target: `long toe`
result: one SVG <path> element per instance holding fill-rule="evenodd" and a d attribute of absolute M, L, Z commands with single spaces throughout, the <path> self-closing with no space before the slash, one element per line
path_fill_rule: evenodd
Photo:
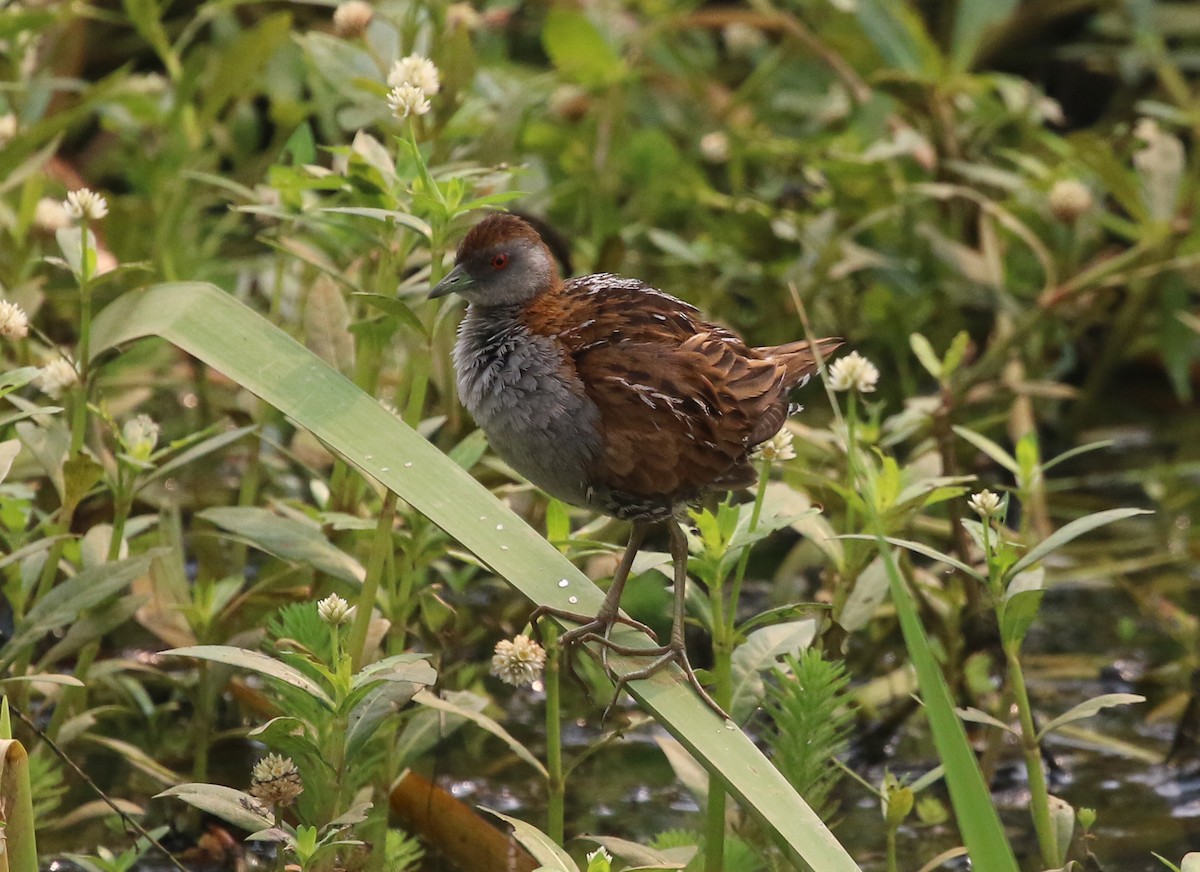
<path fill-rule="evenodd" d="M 631 649 L 610 645 L 611 650 L 623 654 L 647 654 L 658 655 L 652 662 L 638 669 L 618 674 L 610 668 L 609 673 L 615 682 L 614 696 L 605 712 L 605 719 L 610 713 L 627 684 L 633 681 L 649 678 L 667 668 L 673 663 L 679 666 L 687 680 L 703 702 L 721 718 L 727 720 L 729 716 L 704 688 L 691 665 L 683 646 L 672 645 L 664 648 L 647 650 Z"/>

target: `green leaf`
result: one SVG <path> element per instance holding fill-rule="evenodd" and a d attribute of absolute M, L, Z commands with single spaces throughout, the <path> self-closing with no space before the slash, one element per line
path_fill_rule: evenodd
<path fill-rule="evenodd" d="M 989 30 L 994 28 L 1010 16 L 1018 5 L 1018 0 L 959 0 L 953 30 L 950 49 L 951 68 L 956 72 L 963 72 L 971 68 L 976 57 L 981 43 Z"/>
<path fill-rule="evenodd" d="M 1077 705 L 1045 724 L 1038 734 L 1039 741 L 1055 729 L 1072 722 L 1092 717 L 1104 708 L 1146 702 L 1146 697 L 1137 694 L 1123 693 L 1113 693 L 1098 696 L 1085 701 Z"/>
<path fill-rule="evenodd" d="M 624 872 L 655 869 L 668 870 L 684 868 L 697 851 L 697 847 L 684 848 L 685 854 L 681 859 L 674 856 L 679 849 L 660 850 L 648 847 L 632 841 L 610 836 L 588 836 L 579 836 L 583 840 L 592 842 L 605 848 L 613 857 L 622 861 L 627 867 Z"/>
<path fill-rule="evenodd" d="M 931 376 L 940 381 L 943 375 L 943 367 L 928 339 L 921 334 L 913 332 L 909 338 L 910 346 L 917 359 Z"/>
<path fill-rule="evenodd" d="M 70 579 L 60 583 L 39 599 L 16 626 L 14 635 L 3 648 L 3 653 L 0 657 L 1 674 L 24 647 L 37 642 L 49 632 L 76 621 L 81 614 L 99 605 L 122 590 L 147 571 L 151 560 L 162 552 L 156 550 L 127 560 L 104 564 L 82 571 Z"/>
<path fill-rule="evenodd" d="M 986 713 L 974 707 L 964 707 L 956 710 L 960 718 L 965 721 L 981 724 L 998 728 L 1014 735 L 1019 735 L 1015 729 L 1009 725 Z"/>
<path fill-rule="evenodd" d="M 1044 592 L 1040 590 L 1025 590 L 1014 594 L 1005 601 L 1000 629 L 1002 642 L 1006 648 L 1019 647 L 1037 615 Z"/>
<path fill-rule="evenodd" d="M 930 558 L 947 564 L 982 582 L 986 582 L 986 576 L 982 574 L 967 564 L 946 553 L 919 542 L 887 536 L 883 538 L 885 542 L 898 546 Z M 850 539 L 876 541 L 877 537 L 864 534 L 843 534 L 837 538 L 844 539 Z"/>
<path fill-rule="evenodd" d="M 437 711 L 458 716 L 472 722 L 505 743 L 519 758 L 528 764 L 544 778 L 549 777 L 546 768 L 531 752 L 496 721 L 483 713 L 470 708 L 456 705 L 452 702 L 442 699 L 432 692 L 424 691 L 416 695 L 416 702 Z"/>
<path fill-rule="evenodd" d="M 542 34 L 543 45 L 552 62 L 567 78 L 589 87 L 600 87 L 612 84 L 622 78 L 627 71 L 624 61 L 591 22 L 584 13 L 555 5 L 547 15 Z"/>
<path fill-rule="evenodd" d="M 386 222 L 391 221 L 415 231 L 428 239 L 432 234 L 432 230 L 429 224 L 416 216 L 401 211 L 370 207 L 326 207 L 319 211 L 334 213 L 338 213 L 370 218 L 379 221 Z"/>
<path fill-rule="evenodd" d="M 0 484 L 4 481 L 11 469 L 12 464 L 19 452 L 21 447 L 20 439 L 11 439 L 0 443 Z"/>
<path fill-rule="evenodd" d="M 303 324 L 305 344 L 313 352 L 347 376 L 352 376 L 355 368 L 355 343 L 349 331 L 350 313 L 344 297 L 334 280 L 323 273 L 313 282 L 305 302 Z"/>
<path fill-rule="evenodd" d="M 1015 457 L 992 440 L 968 428 L 955 425 L 952 430 L 959 436 L 972 444 L 997 463 L 1010 472 L 1016 477 L 1020 475 L 1020 467 Z"/>
<path fill-rule="evenodd" d="M 578 868 L 568 854 L 547 835 L 535 827 L 520 820 L 503 814 L 485 806 L 479 806 L 482 810 L 491 814 L 513 827 L 513 835 L 534 857 L 541 864 L 537 872 L 579 872 Z"/>
<path fill-rule="evenodd" d="M 912 76 L 931 80 L 937 77 L 942 62 L 940 53 L 930 37 L 919 14 L 904 0 L 858 0 L 855 6 L 860 26 L 888 65 Z"/>
<path fill-rule="evenodd" d="M 225 645 L 201 645 L 172 649 L 162 652 L 163 656 L 190 657 L 207 660 L 252 671 L 276 679 L 306 692 L 332 710 L 335 705 L 324 689 L 298 670 L 260 652 Z"/>
<path fill-rule="evenodd" d="M 150 334 L 163 337 L 229 377 L 307 429 L 365 473 L 371 475 L 452 536 L 535 603 L 572 611 L 597 611 L 604 595 L 584 574 L 518 516 L 436 448 L 285 333 L 218 288 L 204 283 L 167 283 L 122 295 L 96 316 L 92 333 L 94 357 Z M 853 872 L 859 868 L 813 812 L 743 733 L 721 722 L 695 694 L 679 671 L 673 668 L 629 684 L 628 690 L 699 760 L 712 769 L 745 808 L 778 835 L 790 858 L 826 872 Z M 615 633 L 632 644 L 650 644 L 640 633 Z M 626 659 L 614 655 L 613 664 L 624 668 Z M 627 665 L 645 665 L 632 658 Z"/>
<path fill-rule="evenodd" d="M 198 516 L 230 532 L 238 538 L 282 559 L 313 568 L 352 584 L 361 584 L 366 573 L 361 564 L 329 542 L 316 524 L 283 517 L 269 510 L 255 507 L 215 507 L 200 512 Z"/>
<path fill-rule="evenodd" d="M 1035 546 L 1011 567 L 1008 574 L 1010 578 L 1077 538 L 1099 527 L 1135 516 L 1153 513 L 1149 510 L 1130 508 L 1119 508 L 1091 514 L 1068 523 Z"/>
<path fill-rule="evenodd" d="M 729 712 L 736 723 L 745 723 L 766 694 L 762 672 L 777 667 L 786 655 L 797 655 L 811 644 L 816 635 L 817 621 L 812 618 L 764 627 L 751 633 L 745 641 L 735 649 L 732 658 L 733 695 Z"/>
<path fill-rule="evenodd" d="M 916 674 L 936 750 L 944 768 L 945 778 L 963 841 L 969 852 L 973 868 L 979 872 L 1017 872 L 1018 868 L 1014 854 L 993 805 L 992 797 L 967 738 L 944 676 L 922 624 L 913 598 L 902 576 L 890 549 L 885 548 L 881 536 L 876 538 L 904 639 Z"/>
<path fill-rule="evenodd" d="M 428 333 L 424 325 L 408 305 L 397 298 L 374 293 L 356 292 L 350 296 L 360 299 L 368 305 L 397 319 L 400 323 L 409 328 L 424 338 L 428 338 Z"/>
<path fill-rule="evenodd" d="M 169 788 L 155 797 L 176 797 L 197 808 L 212 814 L 239 828 L 252 832 L 274 826 L 274 819 L 265 811 L 256 811 L 263 807 L 251 796 L 239 790 L 214 784 L 188 783 Z"/>

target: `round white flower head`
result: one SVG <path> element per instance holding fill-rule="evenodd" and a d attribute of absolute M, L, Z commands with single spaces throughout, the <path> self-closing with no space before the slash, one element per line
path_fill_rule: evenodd
<path fill-rule="evenodd" d="M 347 0 L 336 7 L 332 19 L 335 34 L 341 38 L 354 39 L 363 36 L 373 17 L 374 12 L 370 4 L 361 0 Z"/>
<path fill-rule="evenodd" d="M 968 502 L 969 506 L 982 518 L 986 520 L 995 517 L 999 514 L 1002 501 L 1000 496 L 989 490 L 985 489 L 969 497 Z"/>
<path fill-rule="evenodd" d="M 408 83 L 404 83 L 392 88 L 388 96 L 388 105 L 395 115 L 400 118 L 406 118 L 412 115 L 423 115 L 428 113 L 431 109 L 430 101 L 425 97 L 425 92 L 420 88 Z"/>
<path fill-rule="evenodd" d="M 303 783 L 298 768 L 291 758 L 272 753 L 259 760 L 252 769 L 250 792 L 255 798 L 270 805 L 289 806 L 303 791 Z"/>
<path fill-rule="evenodd" d="M 18 128 L 17 119 L 15 115 L 11 114 L 0 115 L 0 145 L 4 145 L 15 136 Z"/>
<path fill-rule="evenodd" d="M 785 426 L 772 437 L 755 448 L 756 459 L 765 460 L 769 463 L 788 461 L 793 459 L 797 456 L 793 445 L 793 435 Z"/>
<path fill-rule="evenodd" d="M 730 142 L 727 134 L 722 131 L 713 131 L 704 135 L 701 139 L 699 145 L 700 152 L 705 161 L 716 164 L 726 162 L 730 156 Z"/>
<path fill-rule="evenodd" d="M 0 338 L 12 341 L 23 339 L 28 335 L 29 323 L 27 315 L 19 305 L 5 300 L 0 300 Z"/>
<path fill-rule="evenodd" d="M 149 416 L 145 414 L 140 414 L 125 423 L 122 429 L 122 435 L 126 448 L 133 457 L 143 461 L 149 458 L 157 444 L 160 434 L 160 426 Z"/>
<path fill-rule="evenodd" d="M 388 85 L 394 88 L 406 84 L 414 86 L 429 96 L 436 95 L 440 90 L 440 81 L 439 72 L 436 66 L 429 58 L 416 54 L 412 54 L 395 62 L 387 78 Z"/>
<path fill-rule="evenodd" d="M 880 375 L 874 364 L 856 351 L 852 352 L 834 362 L 829 367 L 829 385 L 835 391 L 854 391 L 860 393 L 868 393 L 874 391 Z"/>
<path fill-rule="evenodd" d="M 73 365 L 67 358 L 57 357 L 42 367 L 35 381 L 38 387 L 51 398 L 56 400 L 61 398 L 66 391 L 78 381 L 78 374 Z"/>
<path fill-rule="evenodd" d="M 490 672 L 504 681 L 515 686 L 531 684 L 540 676 L 545 662 L 546 654 L 539 644 L 528 636 L 518 636 L 511 640 L 502 640 L 495 645 Z"/>
<path fill-rule="evenodd" d="M 1073 179 L 1065 179 L 1057 182 L 1053 185 L 1048 195 L 1048 204 L 1051 212 L 1059 221 L 1069 224 L 1074 222 L 1093 207 L 1094 201 L 1090 190 L 1082 183 Z"/>
<path fill-rule="evenodd" d="M 39 200 L 35 208 L 33 220 L 34 226 L 40 230 L 48 233 L 52 233 L 68 225 L 69 218 L 62 202 L 45 196 Z"/>
<path fill-rule="evenodd" d="M 336 594 L 332 594 L 318 603 L 318 614 L 325 621 L 334 626 L 338 626 L 350 622 L 353 618 L 355 611 L 355 607 L 350 606 L 346 600 Z"/>
<path fill-rule="evenodd" d="M 107 215 L 108 211 L 107 203 L 104 197 L 86 188 L 82 188 L 77 190 L 69 192 L 63 205 L 69 217 L 76 220 L 85 219 L 92 221 L 101 219 Z"/>

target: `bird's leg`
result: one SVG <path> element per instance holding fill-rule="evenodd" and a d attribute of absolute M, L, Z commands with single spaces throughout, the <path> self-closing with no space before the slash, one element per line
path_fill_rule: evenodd
<path fill-rule="evenodd" d="M 531 621 L 536 622 L 539 617 L 547 616 L 564 619 L 580 624 L 562 634 L 558 642 L 565 647 L 595 638 L 605 644 L 611 644 L 608 640 L 615 623 L 623 623 L 642 631 L 654 638 L 654 632 L 646 625 L 620 614 L 619 608 L 622 592 L 636 556 L 644 540 L 648 526 L 647 522 L 638 520 L 633 522 L 627 546 L 618 565 L 607 593 L 598 611 L 594 617 L 579 613 L 541 605 L 531 614 Z"/>
<path fill-rule="evenodd" d="M 658 655 L 655 660 L 644 667 L 615 676 L 616 685 L 614 697 L 605 713 L 605 719 L 628 682 L 650 677 L 673 663 L 678 665 L 697 694 L 716 713 L 725 720 L 729 717 L 702 686 L 687 657 L 685 639 L 686 593 L 688 550 L 686 537 L 676 520 L 672 517 L 667 520 L 674 571 L 674 609 L 670 643 L 661 649 L 637 649 L 608 643 L 608 648 L 617 653 L 636 656 L 650 654 Z"/>

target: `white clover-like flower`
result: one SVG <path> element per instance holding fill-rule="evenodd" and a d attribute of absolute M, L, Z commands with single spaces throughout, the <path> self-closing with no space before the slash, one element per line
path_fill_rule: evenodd
<path fill-rule="evenodd" d="M 438 68 L 429 58 L 416 54 L 412 54 L 400 60 L 395 62 L 387 78 L 387 84 L 393 88 L 406 84 L 411 85 L 421 90 L 425 96 L 437 95 L 441 87 Z"/>
<path fill-rule="evenodd" d="M 78 373 L 70 360 L 63 357 L 57 357 L 42 367 L 35 381 L 40 390 L 51 398 L 56 400 L 61 398 L 67 390 L 78 382 Z"/>
<path fill-rule="evenodd" d="M 730 154 L 730 143 L 728 135 L 722 131 L 713 131 L 704 135 L 701 139 L 699 145 L 700 152 L 705 161 L 716 164 L 728 161 Z"/>
<path fill-rule="evenodd" d="M 138 460 L 144 461 L 148 459 L 157 445 L 161 430 L 160 426 L 148 415 L 140 414 L 125 423 L 122 429 L 122 438 L 129 453 Z"/>
<path fill-rule="evenodd" d="M 347 39 L 354 39 L 363 36 L 374 15 L 371 5 L 363 0 L 347 0 L 336 7 L 332 19 L 335 34 L 339 37 Z"/>
<path fill-rule="evenodd" d="M 47 233 L 52 233 L 68 225 L 70 220 L 63 202 L 47 197 L 40 198 L 34 210 L 33 223 L 36 228 Z"/>
<path fill-rule="evenodd" d="M 791 460 L 797 456 L 793 444 L 794 437 L 790 430 L 784 427 L 768 440 L 760 444 L 754 451 L 755 458 L 764 460 L 770 463 L 781 462 Z"/>
<path fill-rule="evenodd" d="M 1048 203 L 1051 213 L 1060 221 L 1068 224 L 1073 223 L 1084 214 L 1091 210 L 1094 204 L 1094 199 L 1089 189 L 1079 181 L 1072 179 L 1065 179 L 1057 182 L 1053 185 L 1048 195 Z"/>
<path fill-rule="evenodd" d="M 86 188 L 83 188 L 69 192 L 63 205 L 68 216 L 75 220 L 87 219 L 91 221 L 100 220 L 108 214 L 108 206 L 104 197 Z"/>
<path fill-rule="evenodd" d="M 338 626 L 352 621 L 357 607 L 350 606 L 346 600 L 336 594 L 332 594 L 319 602 L 317 607 L 319 616 L 328 623 L 334 626 Z"/>
<path fill-rule="evenodd" d="M 256 762 L 252 770 L 250 792 L 254 797 L 267 804 L 284 807 L 292 804 L 303 791 L 303 783 L 298 768 L 291 758 L 272 753 Z"/>
<path fill-rule="evenodd" d="M 425 92 L 418 87 L 409 83 L 403 83 L 392 88 L 388 96 L 388 106 L 398 118 L 406 118 L 412 115 L 420 116 L 428 113 L 431 109 L 430 101 L 426 99 Z"/>
<path fill-rule="evenodd" d="M 470 32 L 477 30 L 482 23 L 482 16 L 470 3 L 459 2 L 450 4 L 446 11 L 445 22 L 447 30 L 453 32 L 461 29 Z"/>
<path fill-rule="evenodd" d="M 989 490 L 985 489 L 969 497 L 968 502 L 969 506 L 985 521 L 998 515 L 1002 504 L 1002 498 Z"/>
<path fill-rule="evenodd" d="M 860 393 L 868 393 L 874 391 L 880 376 L 879 371 L 871 361 L 861 355 L 855 350 L 833 362 L 828 371 L 830 387 L 835 391 L 854 391 Z"/>
<path fill-rule="evenodd" d="M 504 681 L 515 686 L 521 686 L 531 684 L 540 677 L 546 658 L 546 653 L 540 645 L 528 636 L 518 636 L 511 640 L 502 640 L 495 645 L 490 672 Z"/>
<path fill-rule="evenodd" d="M 28 335 L 29 325 L 28 317 L 22 307 L 15 303 L 5 300 L 0 300 L 0 338 L 12 341 L 23 339 Z"/>
<path fill-rule="evenodd" d="M 16 116 L 12 114 L 0 115 L 0 146 L 7 144 L 16 134 L 18 128 L 18 124 Z"/>

